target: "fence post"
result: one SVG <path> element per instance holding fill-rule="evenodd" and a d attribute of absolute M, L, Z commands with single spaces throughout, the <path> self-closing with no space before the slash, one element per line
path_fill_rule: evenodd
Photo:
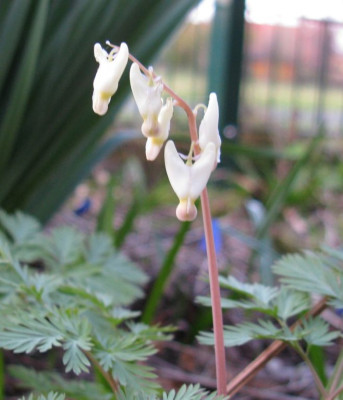
<path fill-rule="evenodd" d="M 236 132 L 238 121 L 239 92 L 242 64 L 243 48 L 244 24 L 245 0 L 216 0 L 216 10 L 213 23 L 210 51 L 209 80 L 209 92 L 213 91 L 217 93 L 219 105 L 221 112 L 219 125 L 220 131 L 228 136 Z"/>

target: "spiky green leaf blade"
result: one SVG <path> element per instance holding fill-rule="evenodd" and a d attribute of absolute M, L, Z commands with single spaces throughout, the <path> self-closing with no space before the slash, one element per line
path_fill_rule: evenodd
<path fill-rule="evenodd" d="M 13 0 L 8 6 L 7 10 L 2 9 L 0 13 L 2 17 L 0 27 L 0 47 L 1 51 L 0 66 L 0 93 L 2 92 L 2 88 L 11 63 L 13 63 L 13 58 L 17 49 L 22 47 L 18 43 L 22 32 L 24 28 L 24 24 L 27 17 L 27 14 L 31 7 L 32 1 L 28 0 L 24 2 L 21 0 Z M 5 8 L 5 1 L 1 6 Z M 11 41 L 7 39 L 11 37 Z"/>
<path fill-rule="evenodd" d="M 10 94 L 5 116 L 0 127 L 0 147 L 2 150 L 2 155 L 0 161 L 0 171 L 4 171 L 3 170 L 11 156 L 20 125 L 27 105 L 35 74 L 35 69 L 38 62 L 40 48 L 46 23 L 49 4 L 46 0 L 40 0 L 37 4 L 37 11 L 30 31 L 28 35 L 27 45 L 25 47 L 16 80 L 13 88 Z"/>

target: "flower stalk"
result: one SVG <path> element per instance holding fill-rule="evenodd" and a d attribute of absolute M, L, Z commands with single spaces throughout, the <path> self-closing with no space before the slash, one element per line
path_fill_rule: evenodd
<path fill-rule="evenodd" d="M 194 201 L 200 194 L 208 260 L 210 290 L 212 305 L 213 326 L 215 341 L 215 354 L 217 393 L 223 396 L 226 392 L 226 367 L 220 292 L 217 263 L 212 225 L 212 221 L 208 193 L 206 187 L 207 179 L 219 160 L 220 150 L 220 139 L 218 129 L 218 108 L 215 94 L 211 94 L 209 106 L 210 112 L 206 112 L 200 128 L 202 134 L 200 146 L 196 118 L 197 107 L 194 112 L 190 106 L 167 85 L 157 77 L 151 68 L 147 68 L 128 52 L 128 57 L 133 63 L 130 75 L 132 89 L 139 110 L 144 120 L 142 127 L 143 134 L 151 141 L 157 138 L 165 141 L 168 135 L 165 131 L 161 135 L 158 130 L 169 130 L 169 122 L 172 112 L 170 112 L 165 122 L 157 119 L 161 112 L 162 102 L 159 91 L 164 91 L 169 94 L 174 101 L 174 105 L 181 107 L 187 115 L 191 145 L 191 152 L 193 151 L 195 156 L 201 157 L 192 165 L 192 154 L 188 158 L 186 166 L 179 160 L 173 144 L 167 143 L 167 153 L 169 160 L 166 164 L 167 173 L 174 178 L 177 174 L 177 170 L 189 173 L 189 181 L 180 176 L 181 186 L 176 178 L 171 181 L 174 189 L 179 196 L 180 204 L 184 207 L 182 193 L 186 193 L 186 199 L 187 203 L 186 212 L 179 213 L 178 217 L 184 220 L 190 220 L 195 218 L 197 212 L 188 213 L 189 205 L 194 207 Z M 149 142 L 146 150 L 148 159 L 155 159 L 162 144 Z M 116 46 L 106 42 L 113 49 L 110 54 L 119 52 L 121 47 Z M 157 130 L 152 133 L 151 125 Z M 208 139 L 204 138 L 203 131 L 207 135 Z M 155 106 L 151 109 L 151 100 Z M 154 147 L 152 151 L 151 147 L 152 143 Z M 141 75 L 140 71 L 146 75 Z"/>
<path fill-rule="evenodd" d="M 223 331 L 223 321 L 221 303 L 220 291 L 217 262 L 212 224 L 212 219 L 208 194 L 206 186 L 201 195 L 201 203 L 205 236 L 210 285 L 210 292 L 212 308 L 213 328 L 214 332 L 215 348 L 216 377 L 218 394 L 222 395 L 226 393 L 226 364 Z M 200 148 L 198 142 L 196 119 L 196 115 L 186 102 L 182 99 L 170 88 L 164 83 L 164 89 L 170 96 L 174 98 L 179 106 L 184 109 L 188 118 L 188 122 L 190 137 L 194 145 L 194 151 L 196 155 L 200 154 Z"/>

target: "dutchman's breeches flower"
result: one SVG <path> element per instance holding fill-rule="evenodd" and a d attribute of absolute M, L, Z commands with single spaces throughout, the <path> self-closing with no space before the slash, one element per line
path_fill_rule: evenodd
<path fill-rule="evenodd" d="M 108 105 L 112 97 L 117 90 L 119 81 L 123 73 L 128 61 L 129 51 L 126 43 L 122 43 L 117 54 L 112 51 L 108 53 L 103 49 L 99 43 L 94 44 L 94 54 L 96 61 L 100 64 L 94 80 L 93 86 L 94 90 L 92 99 L 94 112 L 100 115 L 104 115 L 108 109 Z"/>
<path fill-rule="evenodd" d="M 148 137 L 146 144 L 146 156 L 147 160 L 151 161 L 155 160 L 159 153 L 164 143 L 167 139 L 169 134 L 170 126 L 170 122 L 173 115 L 173 102 L 171 98 L 168 98 L 166 102 L 161 109 L 158 116 L 158 127 L 159 131 L 157 136 Z"/>
<path fill-rule="evenodd" d="M 132 92 L 140 114 L 144 120 L 141 128 L 143 135 L 147 138 L 146 149 L 146 156 L 149 161 L 153 161 L 157 156 L 163 144 L 169 135 L 170 123 L 173 113 L 173 103 L 171 98 L 166 100 L 166 104 L 163 105 L 162 95 L 163 85 L 159 78 L 154 78 L 152 72 L 149 77 L 141 73 L 139 66 L 135 63 L 133 63 L 130 70 L 130 80 Z"/>
<path fill-rule="evenodd" d="M 184 221 L 191 221 L 195 219 L 197 214 L 197 210 L 194 203 L 206 186 L 216 159 L 216 147 L 214 143 L 208 143 L 198 159 L 192 165 L 191 153 L 186 163 L 181 159 L 173 141 L 169 140 L 165 147 L 165 161 L 166 171 L 171 185 L 179 200 L 179 204 L 176 210 L 176 215 L 179 220 Z"/>
<path fill-rule="evenodd" d="M 216 159 L 213 166 L 213 171 L 217 165 L 220 161 L 220 153 L 221 139 L 219 133 L 218 127 L 219 119 L 219 109 L 218 104 L 217 97 L 215 93 L 211 93 L 209 97 L 209 103 L 207 109 L 201 122 L 199 128 L 199 145 L 202 151 L 204 151 L 208 143 L 213 142 L 216 148 Z"/>

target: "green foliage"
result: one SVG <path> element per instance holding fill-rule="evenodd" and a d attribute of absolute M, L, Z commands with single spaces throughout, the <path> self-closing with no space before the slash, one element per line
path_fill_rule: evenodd
<path fill-rule="evenodd" d="M 257 235 L 260 239 L 265 236 L 273 221 L 274 221 L 284 205 L 289 194 L 301 172 L 307 167 L 312 158 L 314 153 L 318 148 L 321 143 L 324 136 L 324 131 L 322 127 L 320 127 L 316 136 L 312 139 L 301 158 L 295 163 L 287 175 L 286 178 L 278 182 L 274 190 L 271 194 L 266 204 L 267 212 L 260 224 L 257 231 Z"/>
<path fill-rule="evenodd" d="M 187 12 L 199 0 L 175 0 L 171 2 L 160 0 L 109 1 L 105 0 L 57 0 L 2 0 L 0 6 L 0 106 L 2 111 L 0 117 L 0 146 L 1 150 L 0 171 L 0 205 L 7 210 L 23 209 L 46 221 L 80 180 L 84 178 L 96 162 L 135 136 L 130 134 L 121 134 L 99 144 L 129 90 L 129 79 L 122 79 L 117 95 L 112 99 L 109 113 L 101 119 L 91 111 L 92 83 L 97 66 L 92 53 L 94 42 L 104 43 L 108 39 L 115 43 L 126 41 L 137 57 L 145 63 L 151 60 L 183 19 Z"/>
<path fill-rule="evenodd" d="M 66 380 L 56 373 L 46 372 L 42 372 L 38 373 L 25 367 L 17 366 L 10 368 L 11 374 L 22 382 L 22 387 L 31 387 L 35 392 L 45 394 L 48 396 L 57 396 L 57 392 L 62 392 L 69 398 L 76 398 L 80 400 L 108 400 L 112 398 L 111 394 L 104 392 L 103 388 L 99 384 L 81 380 Z M 178 391 L 172 390 L 169 393 L 165 392 L 160 396 L 153 394 L 150 395 L 143 392 L 138 392 L 129 387 L 121 388 L 116 396 L 117 400 L 215 400 L 228 400 L 227 396 L 217 396 L 215 392 L 211 393 L 203 389 L 198 385 L 183 385 Z M 31 397 L 34 399 L 51 399 L 40 395 L 42 397 Z"/>
<path fill-rule="evenodd" d="M 92 400 L 96 399 L 101 400 L 110 400 L 112 396 L 104 390 L 104 389 L 100 384 L 83 380 L 64 379 L 60 374 L 52 372 L 40 371 L 39 373 L 34 370 L 20 366 L 10 366 L 9 369 L 11 375 L 20 381 L 20 386 L 23 388 L 31 388 L 34 392 L 48 395 L 50 391 L 64 393 L 69 398 L 76 398 L 79 400 Z"/>
<path fill-rule="evenodd" d="M 184 241 L 184 239 L 191 226 L 191 222 L 187 221 L 180 224 L 180 227 L 178 232 L 175 236 L 173 243 L 171 247 L 165 256 L 161 268 L 147 300 L 145 308 L 142 316 L 142 320 L 147 323 L 151 323 L 159 303 L 165 286 L 173 270 L 174 264 L 175 259 Z"/>
<path fill-rule="evenodd" d="M 254 339 L 269 339 L 285 341 L 291 344 L 294 342 L 304 340 L 308 345 L 329 346 L 333 344 L 333 340 L 343 336 L 341 332 L 335 331 L 330 331 L 329 325 L 319 317 L 306 321 L 304 319 L 302 326 L 298 326 L 292 333 L 289 328 L 285 326 L 279 327 L 270 321 L 260 320 L 256 323 L 245 322 L 234 326 L 225 326 L 224 337 L 225 345 L 230 347 L 242 345 Z M 213 344 L 213 338 L 211 334 L 203 333 L 200 337 L 202 343 L 207 344 Z"/>
<path fill-rule="evenodd" d="M 220 277 L 220 282 L 223 287 L 231 289 L 237 298 L 222 299 L 221 305 L 224 309 L 239 308 L 261 312 L 275 318 L 280 318 L 285 321 L 289 318 L 309 308 L 309 300 L 308 295 L 298 292 L 294 292 L 290 291 L 285 288 L 279 289 L 255 283 L 256 284 L 250 284 L 242 283 L 230 276 L 227 278 Z M 198 301 L 203 304 L 209 306 L 210 304 L 210 299 L 205 297 L 198 297 Z"/>
<path fill-rule="evenodd" d="M 224 396 L 216 396 L 216 393 L 212 393 L 210 396 L 205 390 L 201 389 L 199 385 L 191 385 L 188 387 L 184 385 L 180 389 L 177 393 L 173 389 L 168 395 L 163 393 L 163 400 L 211 400 L 215 399 L 222 400 L 229 398 Z"/>
<path fill-rule="evenodd" d="M 61 227 L 51 229 L 48 235 L 43 233 L 38 222 L 31 218 L 19 213 L 12 216 L 1 211 L 1 224 L 4 228 L 0 242 L 0 347 L 18 353 L 46 352 L 58 347 L 63 353 L 62 360 L 66 372 L 71 371 L 78 375 L 82 372 L 88 372 L 93 360 L 124 387 L 129 387 L 137 392 L 144 389 L 146 393 L 154 393 L 159 386 L 152 379 L 156 377 L 151 368 L 141 364 L 156 351 L 152 341 L 168 339 L 171 328 L 150 327 L 132 320 L 138 313 L 124 308 L 142 295 L 140 285 L 146 282 L 146 276 L 112 246 L 111 239 L 104 234 L 96 233 L 88 237 L 71 228 Z M 18 372 L 32 388 L 39 389 L 39 383 L 33 373 L 22 369 Z M 56 379 L 55 374 L 46 378 L 59 383 L 48 388 L 69 394 L 64 388 L 64 381 Z"/>
<path fill-rule="evenodd" d="M 118 397 L 118 400 L 215 400 L 213 399 L 222 400 L 226 400 L 229 398 L 225 396 L 219 396 L 214 393 L 210 394 L 205 390 L 200 387 L 200 385 L 192 385 L 188 386 L 184 385 L 178 391 L 172 390 L 168 393 L 164 392 L 162 397 L 152 396 L 145 395 L 144 393 L 135 393 L 131 391 L 121 391 Z"/>
<path fill-rule="evenodd" d="M 281 282 L 290 288 L 310 293 L 315 293 L 324 296 L 328 296 L 330 304 L 338 308 L 343 308 L 343 282 L 342 261 L 343 251 L 331 251 L 328 249 L 323 249 L 323 252 L 318 253 L 308 252 L 301 254 L 289 255 L 282 258 L 275 265 L 273 269 L 275 273 L 281 276 Z"/>
<path fill-rule="evenodd" d="M 310 294 L 314 293 L 328 297 L 328 302 L 336 307 L 342 307 L 343 286 L 343 271 L 342 267 L 343 252 L 326 249 L 322 252 L 307 252 L 301 255 L 297 254 L 285 256 L 278 261 L 273 268 L 276 274 L 281 276 L 281 287 L 271 287 L 259 284 L 250 284 L 242 283 L 233 277 L 219 278 L 222 287 L 230 290 L 234 294 L 227 299 L 222 299 L 222 308 L 238 308 L 255 311 L 267 315 L 270 319 L 259 319 L 255 322 L 245 322 L 232 326 L 225 326 L 224 339 L 227 346 L 242 345 L 254 339 L 271 339 L 284 341 L 292 345 L 302 341 L 309 346 L 330 346 L 336 338 L 343 337 L 341 332 L 331 330 L 329 326 L 320 316 L 305 319 L 303 314 L 311 308 Z M 205 344 L 213 344 L 213 333 L 201 333 L 200 341 Z M 292 331 L 288 326 L 288 320 L 292 317 L 300 318 L 301 322 Z M 203 304 L 210 305 L 210 300 L 201 296 L 198 300 Z"/>
<path fill-rule="evenodd" d="M 19 400 L 63 400 L 65 399 L 65 395 L 63 394 L 59 394 L 55 392 L 49 392 L 46 396 L 39 394 L 40 395 L 35 395 L 31 394 L 27 397 L 23 397 Z"/>

